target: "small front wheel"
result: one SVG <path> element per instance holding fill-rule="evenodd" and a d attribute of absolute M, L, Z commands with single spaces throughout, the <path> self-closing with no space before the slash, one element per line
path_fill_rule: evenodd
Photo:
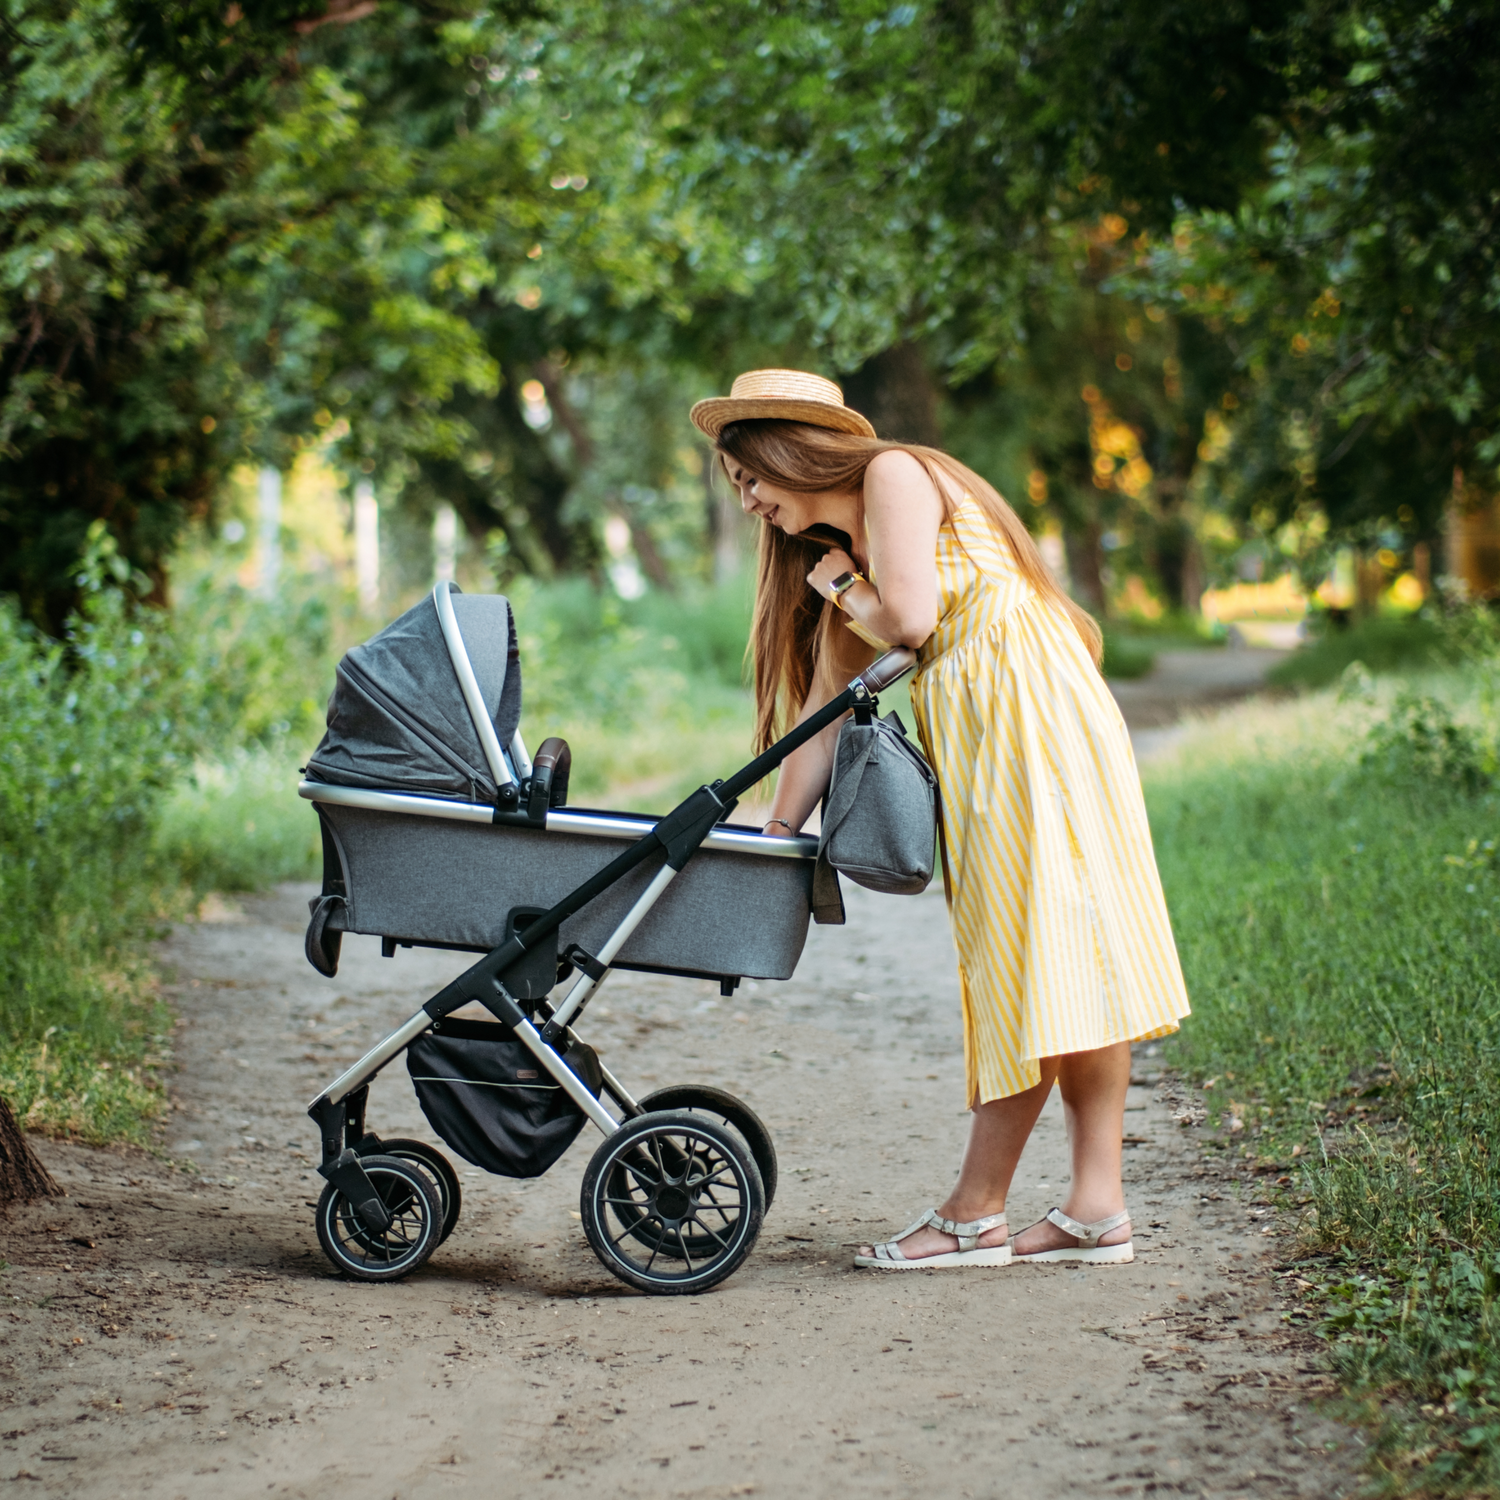
<path fill-rule="evenodd" d="M 443 1209 L 437 1187 L 422 1166 L 405 1159 L 377 1154 L 361 1158 L 359 1162 L 392 1218 L 384 1231 L 373 1231 L 359 1218 L 354 1203 L 330 1182 L 324 1189 L 316 1209 L 316 1228 L 324 1252 L 339 1271 L 357 1280 L 388 1281 L 405 1276 L 425 1262 L 439 1243 Z"/>
<path fill-rule="evenodd" d="M 394 1138 L 380 1141 L 379 1154 L 411 1160 L 425 1168 L 438 1187 L 442 1214 L 438 1244 L 445 1242 L 452 1232 L 460 1216 L 462 1201 L 461 1187 L 456 1171 L 445 1155 L 427 1143 L 418 1139 Z"/>
<path fill-rule="evenodd" d="M 597 1148 L 586 1170 L 581 1191 L 581 1218 L 590 1244 L 605 1267 L 631 1287 L 656 1294 L 694 1294 L 716 1285 L 737 1270 L 752 1249 L 764 1219 L 765 1195 L 759 1171 L 744 1142 L 728 1127 L 685 1110 L 647 1113 L 626 1122 Z"/>

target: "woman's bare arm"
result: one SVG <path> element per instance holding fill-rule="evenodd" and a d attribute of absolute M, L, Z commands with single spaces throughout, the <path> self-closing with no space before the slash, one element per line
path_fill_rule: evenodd
<path fill-rule="evenodd" d="M 786 837 L 800 831 L 828 789 L 838 735 L 844 721 L 844 715 L 786 758 L 780 771 L 770 814 L 772 820 L 764 824 L 764 832 Z M 827 659 L 821 659 L 810 691 L 796 720 L 800 724 L 823 707 L 872 661 L 876 653 L 836 622 Z"/>
<path fill-rule="evenodd" d="M 878 454 L 865 472 L 864 503 L 870 569 L 876 582 L 860 582 L 843 594 L 840 602 L 846 613 L 876 637 L 892 645 L 920 646 L 934 632 L 938 609 L 936 563 L 937 536 L 946 514 L 945 503 L 924 468 L 910 455 L 897 449 Z M 826 597 L 832 580 L 855 567 L 848 555 L 836 549 L 823 557 L 808 578 L 809 584 Z"/>

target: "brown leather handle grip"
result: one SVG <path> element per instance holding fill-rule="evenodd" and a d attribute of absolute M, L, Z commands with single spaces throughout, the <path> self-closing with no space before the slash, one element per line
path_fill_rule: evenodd
<path fill-rule="evenodd" d="M 915 667 L 917 659 L 915 651 L 906 647 L 896 647 L 881 656 L 852 682 L 862 682 L 869 693 L 878 695 Z"/>
<path fill-rule="evenodd" d="M 570 750 L 566 741 L 557 737 L 550 737 L 542 742 L 533 759 L 533 768 L 551 768 L 556 766 L 561 758 L 566 756 L 570 759 Z"/>
<path fill-rule="evenodd" d="M 547 809 L 562 806 L 566 803 L 571 765 L 571 751 L 566 741 L 558 737 L 549 737 L 542 742 L 533 759 L 530 794 L 526 811 L 531 821 L 539 825 L 544 825 Z"/>

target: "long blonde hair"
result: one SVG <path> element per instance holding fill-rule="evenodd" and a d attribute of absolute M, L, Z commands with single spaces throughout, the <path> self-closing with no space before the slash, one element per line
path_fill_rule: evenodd
<path fill-rule="evenodd" d="M 946 502 L 952 489 L 973 498 L 1008 544 L 1021 574 L 1037 593 L 1066 613 L 1096 665 L 1102 660 L 1102 636 L 1096 621 L 1061 591 L 1021 520 L 992 486 L 949 454 L 922 445 L 884 441 L 780 419 L 752 419 L 726 424 L 716 440 L 720 454 L 780 487 L 797 493 L 840 492 L 862 497 L 865 472 L 875 455 L 892 450 L 908 453 L 921 464 Z M 804 535 L 788 535 L 764 523 L 759 538 L 758 573 L 750 646 L 756 699 L 756 747 L 763 750 L 789 728 L 809 693 L 820 664 L 836 667 L 848 633 L 832 629 L 840 612 L 809 589 L 805 578 L 832 543 Z"/>

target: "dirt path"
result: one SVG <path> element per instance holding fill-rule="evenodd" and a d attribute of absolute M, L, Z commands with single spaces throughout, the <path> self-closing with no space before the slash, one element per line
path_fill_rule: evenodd
<path fill-rule="evenodd" d="M 1358 1440 L 1313 1415 L 1312 1351 L 1282 1324 L 1263 1258 L 1276 1231 L 1264 1205 L 1210 1162 L 1154 1086 L 1154 1048 L 1143 1048 L 1129 1105 L 1128 1181 L 1140 1258 L 1132 1267 L 887 1276 L 850 1270 L 848 1243 L 895 1231 L 947 1189 L 965 1131 L 954 966 L 941 894 L 906 900 L 851 891 L 848 927 L 814 930 L 796 980 L 722 998 L 706 983 L 615 976 L 584 1028 L 630 1085 L 709 1082 L 741 1092 L 773 1128 L 783 1183 L 756 1252 L 733 1280 L 704 1297 L 653 1300 L 628 1292 L 603 1272 L 581 1237 L 575 1199 L 592 1132 L 545 1178 L 527 1185 L 465 1171 L 463 1221 L 429 1266 L 402 1285 L 362 1287 L 332 1277 L 311 1228 L 313 1134 L 301 1108 L 321 1084 L 455 971 L 455 957 L 407 952 L 383 961 L 373 939 L 348 940 L 339 978 L 320 980 L 300 956 L 307 889 L 287 886 L 177 931 L 166 949 L 181 1026 L 168 1150 L 197 1176 L 139 1156 L 41 1144 L 69 1196 L 3 1220 L 7 1330 L 0 1356 L 0 1474 L 33 1493 L 78 1497 L 319 1496 L 344 1485 L 378 1498 L 487 1495 L 539 1480 L 559 1496 L 995 1496 L 1063 1490 L 1114 1495 L 1333 1497 L 1352 1489 Z M 1060 1113 L 1053 1103 L 1018 1172 L 1011 1219 L 1022 1225 L 1062 1198 L 1068 1170 Z M 374 1089 L 372 1124 L 429 1138 L 398 1064 Z"/>

